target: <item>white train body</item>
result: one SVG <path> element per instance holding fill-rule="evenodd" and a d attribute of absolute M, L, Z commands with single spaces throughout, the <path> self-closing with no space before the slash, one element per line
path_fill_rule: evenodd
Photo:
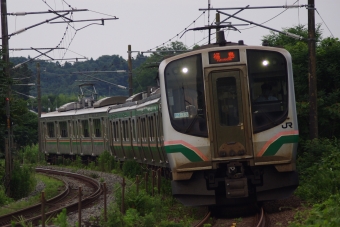
<path fill-rule="evenodd" d="M 82 109 L 67 110 L 46 114 L 41 117 L 43 133 L 43 147 L 47 155 L 69 155 L 96 156 L 106 149 L 119 161 L 132 160 L 152 166 L 163 167 L 171 170 L 173 195 L 186 205 L 223 205 L 255 200 L 260 201 L 283 198 L 291 194 L 298 185 L 297 173 L 295 167 L 298 133 L 291 56 L 286 50 L 279 48 L 256 46 L 247 46 L 239 44 L 216 45 L 182 54 L 163 60 L 159 67 L 160 89 L 151 92 L 137 94 L 129 98 L 125 97 L 112 98 L 110 102 L 98 104 Z"/>

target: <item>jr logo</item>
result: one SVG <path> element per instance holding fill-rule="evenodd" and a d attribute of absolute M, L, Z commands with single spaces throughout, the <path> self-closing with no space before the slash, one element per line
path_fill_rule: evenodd
<path fill-rule="evenodd" d="M 285 126 L 283 123 L 282 128 L 284 128 L 285 129 L 289 127 L 292 128 L 293 128 L 292 125 L 293 127 L 293 123 L 291 122 L 286 122 Z"/>

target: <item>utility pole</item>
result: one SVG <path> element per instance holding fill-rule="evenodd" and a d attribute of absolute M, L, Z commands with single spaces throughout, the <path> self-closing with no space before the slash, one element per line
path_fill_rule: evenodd
<path fill-rule="evenodd" d="M 5 152 L 6 152 L 5 169 L 5 186 L 8 190 L 7 189 L 7 194 L 10 195 L 10 188 L 8 187 L 11 179 L 12 161 L 11 152 L 12 146 L 11 141 L 11 133 L 10 110 L 10 102 L 11 88 L 8 84 L 8 88 L 6 100 L 6 107 L 7 123 L 8 137 L 6 142 L 7 142 L 5 147 L 7 148 Z M 8 34 L 7 11 L 7 5 L 6 0 L 1 0 L 1 19 L 2 41 L 2 59 L 4 63 L 4 67 L 3 70 L 4 76 L 8 78 L 8 80 L 10 79 L 9 68 L 9 51 Z"/>
<path fill-rule="evenodd" d="M 129 96 L 132 96 L 133 95 L 132 74 L 132 67 L 131 52 L 131 45 L 128 45 L 128 62 L 129 76 L 129 80 L 128 78 L 129 84 Z"/>
<path fill-rule="evenodd" d="M 219 26 L 220 24 L 220 13 L 216 13 L 216 25 Z M 220 28 L 216 28 L 216 43 L 219 43 L 219 33 L 218 33 L 220 30 Z"/>
<path fill-rule="evenodd" d="M 310 139 L 318 138 L 318 126 L 317 103 L 317 86 L 316 63 L 316 48 L 315 25 L 315 0 L 308 0 L 308 32 L 309 66 L 309 71 L 308 75 L 309 79 L 309 102 L 310 106 L 309 123 L 310 135 Z"/>
<path fill-rule="evenodd" d="M 36 65 L 37 69 L 37 95 L 38 113 L 38 145 L 39 153 L 40 155 L 42 151 L 41 146 L 41 127 L 40 123 L 41 111 L 41 94 L 40 77 L 40 66 L 39 61 Z"/>

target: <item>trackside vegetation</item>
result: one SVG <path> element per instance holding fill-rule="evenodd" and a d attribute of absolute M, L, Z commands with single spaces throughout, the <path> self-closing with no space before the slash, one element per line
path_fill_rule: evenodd
<path fill-rule="evenodd" d="M 152 196 L 152 183 L 149 178 L 146 188 L 143 179 L 146 172 L 149 177 L 152 175 L 152 171 L 134 161 L 127 161 L 122 164 L 114 160 L 108 151 L 104 151 L 95 161 L 91 162 L 87 165 L 83 164 L 82 160 L 78 157 L 73 161 L 68 159 L 62 160 L 58 160 L 58 165 L 77 169 L 81 168 L 91 170 L 106 172 L 120 175 L 126 179 L 126 187 L 124 199 L 124 213 L 121 212 L 122 202 L 122 185 L 117 183 L 112 190 L 115 200 L 110 204 L 108 204 L 107 221 L 104 221 L 104 215 L 99 219 L 100 226 L 129 227 L 159 226 L 160 227 L 185 227 L 190 226 L 195 219 L 200 219 L 198 209 L 183 206 L 172 197 L 170 180 L 162 178 L 160 192 L 158 195 L 158 188 L 154 187 L 154 196 Z M 137 194 L 136 178 L 137 174 L 140 178 L 139 189 Z M 61 212 L 58 223 L 64 220 Z M 98 178 L 99 176 L 94 173 L 91 177 Z M 102 182 L 104 180 L 98 179 Z"/>

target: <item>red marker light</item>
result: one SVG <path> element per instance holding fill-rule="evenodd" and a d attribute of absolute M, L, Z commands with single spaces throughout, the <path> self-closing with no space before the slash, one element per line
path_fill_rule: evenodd
<path fill-rule="evenodd" d="M 221 52 L 217 52 L 213 54 L 213 58 L 217 61 L 215 62 L 227 62 L 232 61 L 235 57 L 235 53 L 233 52 L 228 52 L 228 57 L 224 58 L 221 58 L 220 53 Z"/>
<path fill-rule="evenodd" d="M 7 96 L 5 99 L 6 101 L 10 101 L 10 100 Z"/>

